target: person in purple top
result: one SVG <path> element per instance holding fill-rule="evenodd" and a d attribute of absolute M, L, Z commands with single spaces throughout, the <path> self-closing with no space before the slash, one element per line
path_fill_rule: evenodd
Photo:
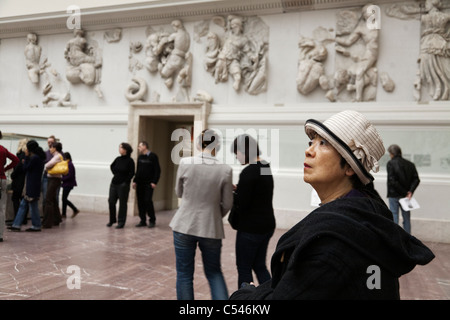
<path fill-rule="evenodd" d="M 69 152 L 65 152 L 64 155 L 65 160 L 69 160 L 68 164 L 69 168 L 68 174 L 62 177 L 62 186 L 63 190 L 62 199 L 62 217 L 66 217 L 67 206 L 69 206 L 73 211 L 72 219 L 79 213 L 78 208 L 70 201 L 68 200 L 69 194 L 73 188 L 77 185 L 75 168 L 73 164 L 71 155 Z"/>

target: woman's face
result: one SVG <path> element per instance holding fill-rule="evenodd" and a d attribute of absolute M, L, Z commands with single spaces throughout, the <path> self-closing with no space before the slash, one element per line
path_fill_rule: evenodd
<path fill-rule="evenodd" d="M 53 154 L 56 152 L 56 148 L 53 146 L 52 145 L 49 149 L 50 153 Z"/>
<path fill-rule="evenodd" d="M 312 186 L 317 190 L 323 187 L 329 187 L 338 184 L 346 177 L 346 172 L 349 167 L 347 164 L 343 169 L 340 164 L 341 160 L 341 156 L 329 142 L 317 134 L 309 143 L 309 147 L 305 151 L 304 174 L 304 181 Z"/>
<path fill-rule="evenodd" d="M 122 156 L 127 154 L 127 151 L 123 148 L 122 144 L 120 145 L 119 146 L 119 154 L 122 155 Z"/>
<path fill-rule="evenodd" d="M 236 156 L 237 160 L 242 164 L 240 165 L 245 165 L 246 163 L 245 158 L 245 154 L 241 153 L 238 149 L 236 152 Z"/>

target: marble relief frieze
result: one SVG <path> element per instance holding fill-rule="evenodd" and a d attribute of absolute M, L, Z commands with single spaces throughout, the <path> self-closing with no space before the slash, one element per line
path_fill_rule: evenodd
<path fill-rule="evenodd" d="M 206 53 L 203 59 L 205 70 L 210 73 L 216 84 L 231 82 L 233 89 L 237 92 L 243 89 L 246 92 L 252 95 L 256 95 L 267 90 L 267 61 L 269 28 L 258 16 L 244 17 L 234 15 L 230 15 L 226 17 L 216 16 L 210 20 L 198 23 L 195 27 L 195 37 L 199 42 L 201 38 L 206 38 Z"/>
<path fill-rule="evenodd" d="M 378 82 L 386 92 L 394 92 L 395 84 L 389 74 L 385 70 L 379 74 L 377 64 L 379 53 L 379 45 L 380 29 L 378 25 L 372 25 L 380 13 L 379 7 L 369 4 L 362 7 L 352 8 L 341 10 L 336 13 L 336 29 L 328 29 L 319 26 L 313 32 L 312 37 L 300 36 L 298 43 L 299 50 L 298 71 L 296 80 L 298 93 L 306 96 L 319 87 L 325 91 L 325 97 L 331 102 L 341 101 L 348 102 L 376 101 Z M 325 70 L 325 62 L 331 56 L 334 60 L 334 70 Z"/>
<path fill-rule="evenodd" d="M 100 87 L 102 62 L 102 54 L 101 49 L 98 45 L 97 41 L 92 40 L 88 43 L 83 29 L 74 29 L 74 37 L 66 43 L 64 52 L 64 56 L 67 62 L 66 73 L 66 78 L 71 84 L 83 83 L 89 86 L 93 86 L 99 98 L 104 97 Z"/>
<path fill-rule="evenodd" d="M 423 91 L 427 90 L 430 98 L 437 101 L 450 99 L 450 1 L 432 0 L 427 0 L 424 2 L 414 2 L 410 1 L 391 5 L 386 10 L 386 14 L 391 17 L 404 20 L 415 19 L 421 21 L 420 50 L 418 61 L 417 76 L 413 83 L 413 92 L 414 98 L 418 101 L 424 100 L 424 96 Z"/>

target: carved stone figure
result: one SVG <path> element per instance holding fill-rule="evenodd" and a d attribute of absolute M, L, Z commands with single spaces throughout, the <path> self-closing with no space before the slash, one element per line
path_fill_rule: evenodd
<path fill-rule="evenodd" d="M 74 29 L 74 38 L 70 40 L 66 45 L 64 55 L 68 63 L 66 70 L 66 77 L 69 82 L 73 84 L 79 83 L 81 82 L 89 86 L 96 84 L 95 88 L 100 98 L 102 96 L 100 89 L 98 85 L 100 82 L 100 69 L 102 65 L 102 60 L 98 50 L 93 46 L 88 46 L 86 38 L 84 36 L 84 31 L 80 29 Z"/>
<path fill-rule="evenodd" d="M 104 39 L 109 43 L 118 42 L 121 40 L 122 36 L 122 29 L 120 28 L 116 28 L 116 29 L 105 31 L 104 35 Z"/>
<path fill-rule="evenodd" d="M 242 78 L 241 69 L 241 62 L 246 63 L 240 59 L 249 57 L 246 57 L 250 50 L 247 37 L 243 33 L 243 21 L 241 17 L 233 16 L 229 17 L 230 33 L 226 38 L 223 46 L 218 56 L 215 72 L 215 77 L 216 83 L 219 81 L 228 81 L 228 76 L 230 73 L 234 80 L 233 87 L 236 91 L 239 90 Z"/>
<path fill-rule="evenodd" d="M 239 91 L 241 87 L 244 87 L 245 91 L 255 95 L 266 90 L 267 76 L 268 27 L 258 18 L 254 17 L 247 17 L 245 18 L 234 15 L 230 15 L 226 20 L 220 16 L 211 18 L 212 27 L 222 27 L 216 31 L 211 30 L 206 32 L 208 28 L 203 21 L 201 25 L 199 37 L 206 33 L 207 37 L 207 44 L 205 60 L 204 61 L 205 69 L 213 75 L 216 83 L 223 82 L 227 82 L 231 76 L 234 90 Z"/>
<path fill-rule="evenodd" d="M 325 75 L 323 63 L 326 59 L 328 55 L 328 52 L 325 46 L 317 42 L 312 39 L 301 36 L 298 43 L 300 50 L 297 78 L 297 89 L 301 94 L 306 95 L 308 94 L 318 87 L 320 78 Z"/>
<path fill-rule="evenodd" d="M 450 2 L 438 0 L 425 0 L 425 10 L 422 9 L 419 2 L 410 2 L 390 5 L 386 10 L 386 15 L 400 19 L 421 19 L 421 25 L 420 55 L 418 60 L 419 66 L 416 76 L 413 83 L 414 88 L 413 95 L 418 102 L 422 99 L 422 86 L 424 85 L 428 87 L 430 97 L 435 100 L 450 100 L 450 42 L 449 38 L 450 30 L 450 12 L 442 10 L 450 8 Z"/>
<path fill-rule="evenodd" d="M 26 61 L 26 67 L 28 71 L 28 76 L 31 82 L 35 84 L 39 83 L 40 79 L 40 74 L 44 73 L 44 69 L 48 67 L 47 60 L 46 58 L 42 63 L 40 62 L 42 49 L 37 43 L 37 35 L 33 33 L 27 34 L 27 39 L 28 43 L 25 48 L 24 53 Z"/>
<path fill-rule="evenodd" d="M 185 67 L 186 59 L 191 56 L 188 55 L 190 46 L 190 37 L 188 33 L 184 28 L 183 23 L 179 20 L 174 20 L 171 24 L 175 32 L 169 35 L 167 39 L 167 44 L 171 44 L 173 48 L 167 57 L 166 61 L 162 63 L 162 68 L 160 71 L 161 76 L 166 79 L 165 83 L 168 88 L 170 88 L 173 86 L 174 78 L 181 69 Z M 185 69 L 184 72 L 190 72 L 190 69 Z"/>
<path fill-rule="evenodd" d="M 171 23 L 174 33 L 169 33 L 162 30 L 156 31 L 151 29 L 147 31 L 147 40 L 144 48 L 146 56 L 144 65 L 149 72 L 154 73 L 158 71 L 163 79 L 165 79 L 165 84 L 169 90 L 173 86 L 175 79 L 185 88 L 190 87 L 191 83 L 192 55 L 189 51 L 190 45 L 190 38 L 189 34 L 185 29 L 181 20 L 175 20 Z"/>
<path fill-rule="evenodd" d="M 450 13 L 440 12 L 441 1 L 437 0 L 426 0 L 426 8 L 427 14 L 423 15 L 421 19 L 422 28 L 421 37 L 420 50 L 419 67 L 421 79 L 421 83 L 427 83 L 430 96 L 435 100 L 449 100 L 450 96 L 450 44 L 449 40 L 450 28 Z"/>
<path fill-rule="evenodd" d="M 336 51 L 344 56 L 352 59 L 353 63 L 348 69 L 351 76 L 350 82 L 347 88 L 350 91 L 355 91 L 355 101 L 364 101 L 363 96 L 365 87 L 369 84 L 375 83 L 375 88 L 371 88 L 375 90 L 377 81 L 372 77 L 376 77 L 377 71 L 372 69 L 376 67 L 376 63 L 378 58 L 379 43 L 379 30 L 368 28 L 366 20 L 370 17 L 371 13 L 366 9 L 372 4 L 368 4 L 363 7 L 361 17 L 357 22 L 355 27 L 347 35 L 346 33 L 352 26 L 352 20 L 341 19 L 341 29 L 346 30 L 343 32 L 338 29 L 336 40 Z M 376 97 L 371 93 L 372 99 Z M 345 68 L 343 65 L 338 67 Z"/>

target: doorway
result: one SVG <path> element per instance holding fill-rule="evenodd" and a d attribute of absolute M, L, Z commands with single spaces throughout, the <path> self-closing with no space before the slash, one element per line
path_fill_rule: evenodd
<path fill-rule="evenodd" d="M 133 152 L 132 157 L 136 163 L 138 155 L 137 148 L 139 142 L 144 140 L 148 142 L 150 150 L 158 156 L 161 169 L 161 176 L 157 186 L 154 191 L 153 198 L 155 211 L 168 210 L 172 210 L 178 208 L 178 199 L 174 191 L 175 187 L 176 173 L 178 167 L 176 159 L 172 159 L 172 151 L 177 144 L 182 142 L 184 145 L 191 146 L 192 138 L 198 135 L 203 129 L 207 127 L 207 121 L 210 111 L 210 104 L 203 103 L 175 103 L 167 104 L 153 103 L 149 104 L 145 103 L 133 103 L 130 107 L 129 113 L 128 134 L 128 140 L 136 152 Z M 177 129 L 184 129 L 190 132 L 189 138 L 191 141 L 172 141 L 172 133 Z M 138 215 L 136 196 L 133 189 L 130 193 L 128 207 L 128 214 L 134 216 Z M 189 152 L 184 152 L 183 156 L 189 155 Z"/>

